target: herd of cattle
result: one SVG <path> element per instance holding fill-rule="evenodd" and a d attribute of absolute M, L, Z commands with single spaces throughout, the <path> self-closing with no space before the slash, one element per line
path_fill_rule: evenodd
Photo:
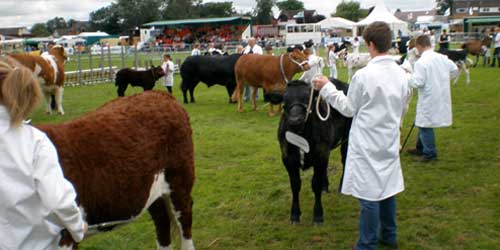
<path fill-rule="evenodd" d="M 158 91 L 147 91 L 141 94 L 116 99 L 74 121 L 55 125 L 38 125 L 56 145 L 65 176 L 72 182 L 78 194 L 77 201 L 85 213 L 85 220 L 99 230 L 106 231 L 141 214 L 147 210 L 151 215 L 156 228 L 158 249 L 171 249 L 170 222 L 176 222 L 180 229 L 183 250 L 194 249 L 191 233 L 192 217 L 192 203 L 191 192 L 194 182 L 194 162 L 192 134 L 188 116 L 182 105 L 169 94 Z M 290 217 L 291 223 L 298 223 L 300 219 L 299 193 L 301 184 L 300 169 L 314 168 L 312 187 L 315 197 L 313 212 L 314 223 L 323 223 L 321 195 L 328 187 L 327 169 L 330 151 L 341 146 L 342 163 L 345 163 L 348 136 L 351 120 L 334 110 L 330 111 L 328 106 L 310 84 L 299 80 L 292 80 L 296 74 L 309 69 L 308 59 L 300 47 L 293 47 L 280 56 L 256 55 L 198 56 L 188 57 L 179 69 L 182 79 L 181 87 L 184 103 L 195 103 L 194 90 L 200 81 L 210 86 L 217 84 L 226 86 L 229 102 L 238 102 L 237 111 L 242 112 L 242 93 L 245 85 L 262 88 L 271 103 L 269 115 L 275 115 L 273 105 L 281 105 L 278 111 L 281 115 L 278 131 L 282 160 L 288 172 L 293 196 Z M 47 102 L 55 94 L 56 109 L 60 114 L 64 114 L 62 103 L 64 80 L 64 64 L 67 58 L 63 48 L 56 46 L 45 55 L 39 56 L 23 54 L 10 56 L 33 71 L 40 79 Z M 123 96 L 129 84 L 151 90 L 158 79 L 164 75 L 160 66 L 144 71 L 121 69 L 116 76 L 117 96 Z M 441 51 L 465 68 L 467 54 L 483 42 L 482 41 L 465 43 L 462 51 Z M 69 248 L 77 247 L 69 234 L 65 234 L 59 245 Z M 337 79 L 329 79 L 346 94 L 349 86 Z M 345 56 L 348 68 L 354 68 L 350 61 L 354 56 Z M 253 92 L 253 109 L 258 110 Z M 365 61 L 358 59 L 360 67 Z M 325 119 L 319 115 L 329 113 Z M 52 109 L 47 104 L 47 113 Z M 413 58 L 410 52 L 407 59 Z"/>

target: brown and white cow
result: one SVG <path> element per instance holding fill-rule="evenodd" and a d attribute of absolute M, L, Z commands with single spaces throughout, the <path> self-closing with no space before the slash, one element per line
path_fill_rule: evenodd
<path fill-rule="evenodd" d="M 192 201 L 191 192 L 194 182 L 194 160 L 192 132 L 187 113 L 176 99 L 165 92 L 153 91 L 146 92 L 113 100 L 98 109 L 70 122 L 54 125 L 41 125 L 37 127 L 47 134 L 56 147 L 65 177 L 74 185 L 77 193 L 77 202 L 84 212 L 86 220 L 90 227 L 106 222 L 126 221 L 139 216 L 146 211 L 150 213 L 155 225 L 159 250 L 171 250 L 170 222 L 174 220 L 179 227 L 182 238 L 182 250 L 194 250 L 191 231 L 192 221 Z M 70 235 L 66 234 L 60 244 L 62 249 L 70 249 L 76 247 Z M 103 230 L 110 230 L 105 225 Z"/>
<path fill-rule="evenodd" d="M 64 111 L 62 105 L 64 86 L 64 64 L 67 59 L 66 53 L 63 47 L 56 45 L 50 49 L 49 53 L 45 53 L 40 56 L 26 53 L 22 54 L 14 54 L 8 55 L 33 71 L 40 81 L 47 105 L 46 111 L 48 114 L 52 112 L 50 105 L 51 95 L 55 95 L 56 108 L 59 114 L 64 115 Z"/>

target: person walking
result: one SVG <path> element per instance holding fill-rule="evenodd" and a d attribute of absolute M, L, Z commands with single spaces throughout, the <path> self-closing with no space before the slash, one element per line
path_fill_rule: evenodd
<path fill-rule="evenodd" d="M 449 50 L 450 36 L 447 32 L 447 31 L 448 30 L 444 29 L 442 34 L 440 35 L 439 44 L 440 46 L 439 50 L 444 50 L 442 49 Z"/>
<path fill-rule="evenodd" d="M 408 78 L 404 70 L 396 64 L 388 52 L 391 47 L 391 30 L 388 24 L 384 22 L 374 22 L 364 30 L 363 37 L 372 58 L 367 66 L 357 71 L 351 81 L 347 95 L 338 89 L 325 77 L 319 77 L 312 81 L 316 89 L 320 91 L 320 95 L 334 108 L 346 117 L 353 117 L 352 124 L 349 135 L 347 156 L 346 163 L 341 183 L 341 194 L 350 195 L 358 199 L 361 209 L 359 220 L 359 237 L 353 249 L 358 250 L 377 250 L 379 242 L 393 249 L 397 249 L 396 195 L 404 190 L 404 183 L 399 154 L 400 136 L 399 128 L 405 99 L 408 94 Z"/>
<path fill-rule="evenodd" d="M 328 65 L 330 69 L 330 72 L 329 77 L 337 79 L 338 77 L 337 69 L 336 65 L 336 61 L 338 58 L 337 54 L 335 52 L 335 48 L 336 50 L 335 44 L 331 43 L 328 46 Z"/>
<path fill-rule="evenodd" d="M 408 150 L 408 153 L 417 156 L 416 160 L 420 162 L 429 162 L 437 159 L 437 152 L 435 142 L 434 128 L 445 127 L 451 126 L 452 122 L 451 96 L 450 89 L 450 80 L 458 76 L 458 69 L 455 63 L 443 55 L 432 50 L 429 37 L 424 35 L 416 37 L 416 47 L 421 57 L 415 62 L 413 74 L 409 82 L 410 87 L 418 89 L 418 98 L 416 110 L 415 126 L 419 128 L 416 148 Z"/>
<path fill-rule="evenodd" d="M 163 63 L 161 67 L 165 73 L 164 77 L 163 78 L 163 86 L 165 86 L 167 90 L 171 95 L 173 93 L 172 88 L 174 84 L 174 64 L 171 59 L 171 57 L 168 53 L 163 56 Z"/>
<path fill-rule="evenodd" d="M 75 200 L 77 195 L 73 186 L 64 176 L 58 158 L 56 149 L 46 134 L 34 127 L 23 122 L 40 100 L 42 95 L 39 84 L 30 70 L 11 60 L 2 57 L 0 61 L 0 179 L 0 250 L 10 250 L 59 249 L 58 243 L 61 238 L 61 230 L 66 229 L 75 241 L 79 242 L 83 239 L 88 227 L 84 220 Z"/>

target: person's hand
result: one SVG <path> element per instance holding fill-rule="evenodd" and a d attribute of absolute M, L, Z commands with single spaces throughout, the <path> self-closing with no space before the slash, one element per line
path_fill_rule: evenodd
<path fill-rule="evenodd" d="M 84 223 L 84 235 L 86 235 L 88 231 L 88 225 L 85 221 Z"/>
<path fill-rule="evenodd" d="M 319 91 L 320 90 L 324 87 L 323 86 L 329 82 L 329 80 L 326 76 L 320 75 L 313 77 L 313 85 L 315 89 Z"/>

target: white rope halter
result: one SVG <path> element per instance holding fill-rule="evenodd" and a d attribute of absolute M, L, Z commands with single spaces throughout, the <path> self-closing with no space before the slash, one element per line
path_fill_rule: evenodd
<path fill-rule="evenodd" d="M 284 64 L 283 57 L 284 59 L 284 55 L 283 53 L 280 57 L 280 70 L 283 78 L 286 84 L 289 80 L 286 76 L 286 74 L 284 68 Z M 306 60 L 302 62 L 299 62 L 295 60 L 291 57 L 291 53 L 287 53 L 288 55 L 289 60 L 301 68 L 302 71 L 304 71 L 304 66 L 302 66 L 308 63 L 308 61 Z"/>

